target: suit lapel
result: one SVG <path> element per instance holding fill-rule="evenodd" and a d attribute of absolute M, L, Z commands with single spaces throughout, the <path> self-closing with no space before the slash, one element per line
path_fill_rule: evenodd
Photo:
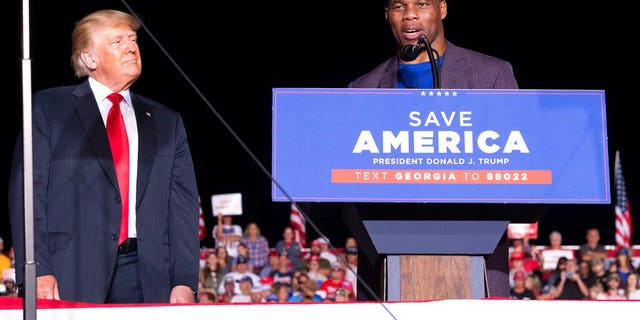
<path fill-rule="evenodd" d="M 462 61 L 462 57 L 459 53 L 458 48 L 450 42 L 447 42 L 447 46 L 441 70 L 441 88 L 463 88 L 459 82 L 459 74 L 465 74 L 463 71 L 464 65 L 464 61 Z"/>
<path fill-rule="evenodd" d="M 87 81 L 77 87 L 74 93 L 75 98 L 72 104 L 80 118 L 88 138 L 90 144 L 96 155 L 101 165 L 111 182 L 113 187 L 118 190 L 117 178 L 104 123 L 100 114 L 98 106 Z"/>
<path fill-rule="evenodd" d="M 137 187 L 136 193 L 137 195 L 136 205 L 140 204 L 143 195 L 147 187 L 156 150 L 156 130 L 155 121 L 152 120 L 153 114 L 149 106 L 143 100 L 138 98 L 132 93 L 131 95 L 135 113 L 138 129 L 138 164 Z"/>

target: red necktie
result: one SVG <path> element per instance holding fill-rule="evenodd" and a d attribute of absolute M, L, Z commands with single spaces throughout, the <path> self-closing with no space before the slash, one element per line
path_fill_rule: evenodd
<path fill-rule="evenodd" d="M 129 194 L 129 147 L 127 134 L 122 114 L 120 108 L 120 102 L 124 99 L 119 93 L 112 93 L 107 97 L 113 104 L 109 111 L 106 126 L 108 136 L 117 176 L 120 191 L 122 210 L 122 216 L 118 243 L 120 244 L 128 238 L 128 216 Z"/>

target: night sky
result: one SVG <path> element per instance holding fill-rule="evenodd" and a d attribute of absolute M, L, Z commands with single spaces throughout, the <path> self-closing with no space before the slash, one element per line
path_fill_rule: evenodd
<path fill-rule="evenodd" d="M 170 106 L 182 114 L 188 133 L 209 233 L 214 223 L 211 213 L 210 198 L 213 194 L 239 192 L 243 194 L 244 214 L 234 221 L 243 226 L 250 221 L 257 221 L 272 246 L 289 220 L 289 203 L 271 202 L 271 180 L 262 168 L 271 169 L 271 90 L 275 87 L 343 87 L 393 54 L 393 40 L 384 21 L 383 1 L 355 0 L 336 2 L 311 1 L 223 2 L 182 1 L 175 3 L 151 1 L 101 1 L 64 1 L 64 7 L 55 7 L 60 2 L 36 1 L 31 2 L 31 57 L 33 91 L 53 86 L 78 83 L 69 62 L 71 32 L 74 22 L 93 10 L 107 8 L 128 10 L 128 5 L 147 27 L 139 32 L 144 73 L 131 90 Z M 609 159 L 612 179 L 615 151 L 620 149 L 632 213 L 640 204 L 637 193 L 638 187 L 635 122 L 631 114 L 637 106 L 631 81 L 622 80 L 637 75 L 637 61 L 632 56 L 631 41 L 613 41 L 611 37 L 631 37 L 630 4 L 618 2 L 613 6 L 589 5 L 582 1 L 537 2 L 503 1 L 448 1 L 449 15 L 445 20 L 446 38 L 459 45 L 511 61 L 521 89 L 598 89 L 606 92 Z M 5 120 L 0 182 L 5 194 L 13 146 L 21 125 L 22 99 L 21 74 L 22 48 L 21 9 L 19 1 L 4 2 L 2 27 L 4 38 L 2 68 L 4 77 L 2 94 L 5 98 Z M 549 231 L 558 230 L 564 235 L 564 244 L 583 243 L 587 227 L 600 228 L 603 244 L 614 244 L 614 209 L 612 205 L 552 205 L 540 220 L 540 239 L 535 243 L 546 244 Z M 314 212 L 308 217 L 338 247 L 349 232 L 338 214 Z M 0 221 L 0 235 L 11 245 L 7 214 Z M 633 244 L 640 240 L 640 219 L 635 218 Z M 213 244 L 208 233 L 203 245 Z M 309 230 L 309 237 L 317 237 L 317 231 Z M 6 209 L 6 196 L 0 198 Z"/>

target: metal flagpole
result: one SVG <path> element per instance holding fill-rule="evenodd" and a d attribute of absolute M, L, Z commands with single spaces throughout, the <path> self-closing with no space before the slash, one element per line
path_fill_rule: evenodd
<path fill-rule="evenodd" d="M 33 188 L 33 162 L 32 139 L 32 101 L 30 47 L 30 36 L 29 4 L 29 0 L 22 0 L 22 26 L 23 34 L 22 43 L 23 49 L 22 53 L 23 57 L 22 62 L 23 124 L 23 136 L 24 164 L 23 168 L 24 206 L 24 246 L 25 250 L 23 296 L 23 319 L 32 320 L 36 320 L 36 291 L 35 280 L 36 270 L 34 242 Z"/>

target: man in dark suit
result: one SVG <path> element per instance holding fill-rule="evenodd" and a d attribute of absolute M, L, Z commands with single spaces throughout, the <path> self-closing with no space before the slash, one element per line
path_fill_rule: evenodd
<path fill-rule="evenodd" d="M 76 23 L 72 37 L 72 62 L 76 75 L 87 80 L 77 85 L 46 89 L 33 94 L 33 165 L 35 246 L 37 298 L 100 303 L 194 303 L 199 271 L 198 202 L 196 178 L 185 130 L 181 117 L 178 113 L 154 101 L 131 92 L 130 87 L 141 74 L 141 60 L 136 33 L 141 24 L 132 15 L 114 10 L 101 10 L 88 15 Z M 18 284 L 24 285 L 23 266 L 25 261 L 23 183 L 23 144 L 20 136 L 16 147 L 10 183 L 10 216 L 14 238 Z M 125 139 L 116 145 L 111 135 L 112 119 L 124 119 L 124 128 L 120 126 Z M 120 94 L 120 99 L 112 102 L 109 97 L 114 93 Z M 117 104 L 122 112 L 111 118 Z"/>
<path fill-rule="evenodd" d="M 348 84 L 349 88 L 433 88 L 440 81 L 439 88 L 462 89 L 519 89 L 510 63 L 501 59 L 454 45 L 445 38 L 443 22 L 448 12 L 446 0 L 389 0 L 384 10 L 386 20 L 396 41 L 397 53 L 373 69 Z M 492 296 L 508 297 L 509 292 L 508 273 L 508 244 L 505 234 L 495 252 L 485 258 L 487 273 L 488 290 Z M 428 50 L 420 37 L 425 37 L 433 50 L 434 64 L 438 71 L 439 79 L 434 79 Z M 408 46 L 416 48 L 420 47 L 417 57 L 403 54 L 403 49 Z M 439 218 L 446 220 L 450 212 Z"/>

